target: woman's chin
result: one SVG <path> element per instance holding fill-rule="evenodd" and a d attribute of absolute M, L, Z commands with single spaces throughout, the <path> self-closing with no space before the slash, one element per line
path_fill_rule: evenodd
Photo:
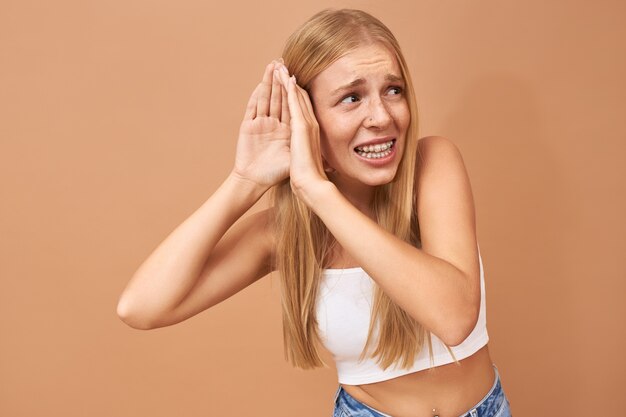
<path fill-rule="evenodd" d="M 383 186 L 388 184 L 392 182 L 394 178 L 394 176 L 390 176 L 387 178 L 388 177 L 377 179 L 370 179 L 366 182 L 362 182 L 366 185 L 373 187 Z"/>
<path fill-rule="evenodd" d="M 379 172 L 369 173 L 363 173 L 359 175 L 350 176 L 350 180 L 346 181 L 342 180 L 341 176 L 334 176 L 334 178 L 328 177 L 332 182 L 339 186 L 343 185 L 350 187 L 349 183 L 353 186 L 363 186 L 376 187 L 385 185 L 391 183 L 394 179 L 397 171 L 395 170 L 377 170 Z"/>
<path fill-rule="evenodd" d="M 366 175 L 361 176 L 360 181 L 364 184 L 371 186 L 380 186 L 385 185 L 391 183 L 394 179 L 396 175 L 397 171 L 397 167 L 389 167 L 389 169 L 378 169 L 371 172 Z"/>

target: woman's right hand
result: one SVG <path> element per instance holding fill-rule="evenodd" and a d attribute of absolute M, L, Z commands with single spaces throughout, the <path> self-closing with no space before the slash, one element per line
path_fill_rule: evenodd
<path fill-rule="evenodd" d="M 249 99 L 244 118 L 240 126 L 235 162 L 232 174 L 239 178 L 250 181 L 266 189 L 280 182 L 289 176 L 290 155 L 290 118 L 286 92 L 279 81 L 274 75 L 274 69 L 278 62 L 273 60 L 266 68 L 261 82 L 256 88 Z"/>

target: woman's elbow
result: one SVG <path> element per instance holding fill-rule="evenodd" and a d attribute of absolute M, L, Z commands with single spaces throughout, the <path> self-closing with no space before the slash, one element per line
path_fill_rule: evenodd
<path fill-rule="evenodd" d="M 440 338 L 442 342 L 451 347 L 457 346 L 467 339 L 476 326 L 478 319 L 479 309 L 473 309 L 468 313 L 463 314 L 454 320 L 450 320 Z"/>
<path fill-rule="evenodd" d="M 116 311 L 118 316 L 124 323 L 132 328 L 139 330 L 149 330 L 155 328 L 151 321 L 139 314 L 133 308 L 130 302 L 123 297 L 122 296 L 118 302 Z"/>

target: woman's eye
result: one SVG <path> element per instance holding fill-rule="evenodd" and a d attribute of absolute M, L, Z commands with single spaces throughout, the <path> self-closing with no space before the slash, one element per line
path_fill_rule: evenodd
<path fill-rule="evenodd" d="M 340 102 L 345 103 L 353 103 L 357 101 L 358 101 L 358 97 L 354 94 L 352 94 L 347 96 Z"/>
<path fill-rule="evenodd" d="M 392 87 L 388 90 L 391 91 L 395 91 L 394 95 L 397 95 L 402 94 L 402 89 L 403 88 L 395 86 L 397 87 Z"/>

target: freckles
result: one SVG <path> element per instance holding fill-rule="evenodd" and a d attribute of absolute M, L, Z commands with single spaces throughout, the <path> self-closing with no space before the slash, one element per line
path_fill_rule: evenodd
<path fill-rule="evenodd" d="M 409 108 L 408 103 L 404 102 L 402 105 L 395 109 L 394 110 L 394 118 L 401 124 L 407 125 L 410 121 L 410 112 Z"/>

